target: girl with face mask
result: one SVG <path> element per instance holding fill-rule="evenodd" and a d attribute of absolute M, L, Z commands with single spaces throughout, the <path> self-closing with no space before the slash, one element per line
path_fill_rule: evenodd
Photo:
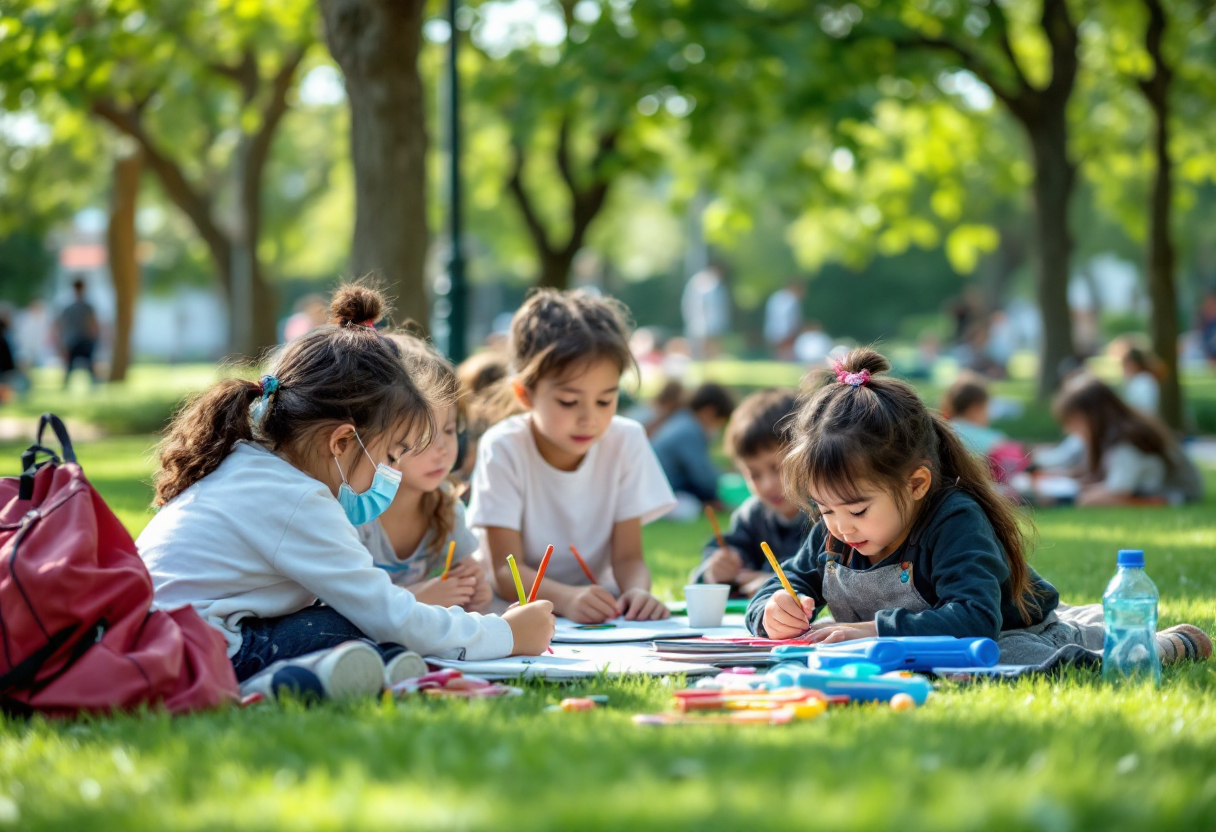
<path fill-rule="evenodd" d="M 284 684 L 332 696 L 374 692 L 426 670 L 417 654 L 474 660 L 544 652 L 555 628 L 550 604 L 532 604 L 507 611 L 501 618 L 423 604 L 377 567 L 354 527 L 374 521 L 392 502 L 401 481 L 401 460 L 426 448 L 434 435 L 432 391 L 411 379 L 396 343 L 374 330 L 385 306 L 377 291 L 349 285 L 334 294 L 331 322 L 286 345 L 259 382 L 227 378 L 198 396 L 177 415 L 161 447 L 155 502 L 160 509 L 136 543 L 154 581 L 157 604 L 166 608 L 190 604 L 226 637 L 236 674 L 253 691 L 271 695 Z"/>

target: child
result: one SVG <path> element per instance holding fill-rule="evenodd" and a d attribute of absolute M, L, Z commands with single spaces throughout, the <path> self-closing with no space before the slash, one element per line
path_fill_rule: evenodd
<path fill-rule="evenodd" d="M 400 646 L 424 655 L 484 659 L 544 652 L 555 629 L 550 604 L 529 605 L 497 618 L 421 604 L 376 567 L 354 527 L 371 521 L 392 501 L 401 474 L 391 466 L 426 447 L 430 432 L 430 403 L 408 374 L 396 344 L 373 329 L 384 309 L 380 294 L 358 285 L 338 290 L 331 306 L 333 323 L 308 332 L 282 349 L 261 382 L 227 378 L 197 397 L 175 419 L 161 447 L 155 501 L 160 508 L 137 542 L 153 579 L 158 606 L 192 605 L 225 636 L 238 680 L 247 680 L 272 664 L 280 677 L 281 660 L 296 660 L 329 695 L 370 692 L 426 668 L 415 655 L 405 658 Z"/>
<path fill-rule="evenodd" d="M 1159 363 L 1155 356 L 1131 344 L 1126 344 L 1121 354 L 1121 366 L 1124 379 L 1123 399 L 1131 407 L 1151 416 L 1159 416 L 1160 388 Z"/>
<path fill-rule="evenodd" d="M 788 437 L 788 422 L 796 407 L 796 394 L 791 391 L 771 389 L 755 393 L 745 398 L 734 411 L 724 436 L 724 447 L 753 494 L 732 516 L 730 529 L 724 536 L 727 548 L 720 548 L 715 537 L 705 546 L 702 563 L 689 576 L 692 583 L 730 583 L 741 596 L 750 597 L 774 574 L 759 545 L 766 541 L 780 560 L 791 558 L 799 549 L 809 527 L 807 514 L 783 495 L 780 471 Z"/>
<path fill-rule="evenodd" d="M 492 399 L 501 382 L 507 375 L 506 357 L 499 350 L 485 350 L 469 357 L 455 369 L 459 383 L 465 426 L 463 433 L 463 445 L 452 478 L 465 485 L 470 481 L 476 457 L 477 447 L 481 437 L 490 426 L 495 409 Z M 462 499 L 466 504 L 469 496 L 467 488 L 462 491 Z"/>
<path fill-rule="evenodd" d="M 675 500 L 640 424 L 615 416 L 621 374 L 632 365 L 625 309 L 619 302 L 579 292 L 540 290 L 529 296 L 512 320 L 509 348 L 512 392 L 526 412 L 506 419 L 487 431 L 479 445 L 468 523 L 482 532 L 482 555 L 488 560 L 493 585 L 499 598 L 514 598 L 517 592 L 505 557 L 514 553 L 526 588 L 530 586 L 547 545 L 555 547 L 538 596 L 551 600 L 557 613 L 580 623 L 601 623 L 620 614 L 631 620 L 666 618 L 668 609 L 650 593 L 650 575 L 642 556 L 641 526 L 669 511 Z M 576 547 L 591 574 L 585 574 L 569 547 Z"/>
<path fill-rule="evenodd" d="M 703 504 L 720 506 L 717 494 L 718 471 L 710 457 L 709 444 L 727 422 L 734 407 L 730 393 L 717 384 L 708 383 L 702 385 L 695 391 L 688 404 L 672 413 L 653 433 L 651 444 L 667 479 L 679 502 L 679 519 L 692 519 L 700 515 Z"/>
<path fill-rule="evenodd" d="M 372 555 L 375 565 L 388 572 L 395 584 L 409 590 L 419 602 L 445 607 L 458 606 L 474 612 L 486 612 L 493 597 L 483 569 L 468 556 L 475 554 L 479 543 L 465 525 L 465 507 L 454 494 L 449 477 L 458 453 L 459 385 L 454 369 L 426 343 L 410 335 L 390 336 L 400 349 L 409 376 L 434 393 L 435 435 L 427 449 L 400 460 L 401 482 L 393 502 L 375 521 L 358 527 L 359 537 Z M 442 580 L 449 544 L 455 542 L 453 564 L 446 580 Z"/>
<path fill-rule="evenodd" d="M 799 410 L 783 472 L 787 495 L 819 518 L 801 552 L 785 568 L 792 585 L 803 597 L 796 601 L 772 578 L 753 598 L 746 618 L 752 632 L 774 638 L 791 638 L 807 631 L 816 615 L 826 607 L 836 621 L 813 629 L 811 642 L 833 642 L 879 636 L 987 637 L 999 640 L 1001 662 L 1032 665 L 1046 661 L 1061 646 L 1074 643 L 1100 651 L 1104 636 L 1101 606 L 1070 608 L 1059 605 L 1058 592 L 1027 565 L 1028 542 L 1016 508 L 998 492 L 982 460 L 967 450 L 946 421 L 926 408 L 910 384 L 881 375 L 891 368 L 886 358 L 869 349 L 856 349 L 835 365 L 835 381 L 819 389 Z M 1200 629 L 1184 624 L 1157 635 L 1164 662 L 1210 656 L 1212 642 Z"/>
<path fill-rule="evenodd" d="M 1142 504 L 1146 502 L 1177 504 L 1202 500 L 1203 478 L 1169 433 L 1168 429 L 1153 416 L 1130 407 L 1109 387 L 1095 377 L 1083 374 L 1069 380 L 1053 404 L 1054 415 L 1068 433 L 1080 437 L 1086 446 L 1087 456 L 1078 505 L 1092 506 Z"/>
<path fill-rule="evenodd" d="M 940 409 L 965 444 L 978 453 L 986 456 L 997 446 L 1008 441 L 1004 433 L 991 427 L 988 407 L 990 397 L 983 377 L 965 371 L 945 392 Z"/>

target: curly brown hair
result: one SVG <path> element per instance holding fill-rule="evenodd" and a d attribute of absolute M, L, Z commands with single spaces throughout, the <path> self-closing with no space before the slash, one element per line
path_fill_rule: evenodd
<path fill-rule="evenodd" d="M 366 444 L 388 430 L 400 430 L 403 438 L 416 434 L 415 450 L 425 447 L 434 431 L 429 395 L 412 380 L 396 344 L 373 327 L 387 312 L 382 294 L 367 286 L 354 284 L 338 288 L 330 305 L 331 323 L 317 328 L 282 348 L 271 360 L 267 376 L 274 378 L 263 396 L 264 383 L 235 378 L 224 379 L 193 398 L 176 414 L 159 449 L 159 466 L 154 478 L 156 490 L 154 505 L 161 507 L 219 467 L 238 441 L 256 442 L 291 459 L 303 459 L 302 441 L 324 429 L 351 423 Z M 266 406 L 257 413 L 256 423 L 250 406 L 264 397 Z"/>

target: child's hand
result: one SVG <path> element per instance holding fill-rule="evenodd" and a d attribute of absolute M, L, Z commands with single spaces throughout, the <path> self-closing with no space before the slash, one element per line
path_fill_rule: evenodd
<path fill-rule="evenodd" d="M 513 647 L 511 655 L 540 655 L 548 648 L 555 631 L 556 622 L 553 613 L 553 606 L 550 601 L 538 600 L 522 606 L 514 604 L 501 616 L 510 625 L 513 637 Z"/>
<path fill-rule="evenodd" d="M 718 583 L 731 584 L 735 583 L 743 566 L 743 562 L 738 552 L 732 547 L 717 549 L 708 561 L 703 576 L 705 583 Z"/>
<path fill-rule="evenodd" d="M 826 626 L 822 628 L 816 628 L 807 638 L 807 642 L 814 644 L 820 643 L 827 644 L 866 638 L 877 638 L 878 634 L 875 621 Z"/>
<path fill-rule="evenodd" d="M 663 602 L 647 591 L 639 588 L 635 588 L 624 592 L 616 601 L 615 612 L 628 620 L 658 620 L 670 617 L 670 612 Z"/>
<path fill-rule="evenodd" d="M 423 581 L 407 588 L 422 603 L 445 607 L 462 606 L 469 602 L 474 595 L 476 580 L 474 576 L 453 577 L 450 573 L 448 580 L 444 582 L 438 577 Z"/>
<path fill-rule="evenodd" d="M 798 636 L 810 629 L 810 617 L 814 614 L 815 604 L 814 599 L 800 596 L 798 603 L 785 591 L 779 591 L 769 598 L 764 610 L 763 623 L 768 637 L 774 639 L 786 639 Z"/>
<path fill-rule="evenodd" d="M 560 613 L 574 622 L 582 624 L 599 624 L 617 616 L 616 599 L 606 590 L 599 586 L 586 586 L 572 592 L 562 606 Z"/>
<path fill-rule="evenodd" d="M 491 605 L 493 598 L 493 592 L 487 579 L 482 574 L 477 576 L 473 595 L 470 600 L 464 605 L 466 610 L 470 612 L 486 612 Z"/>
<path fill-rule="evenodd" d="M 740 593 L 748 597 L 753 597 L 766 582 L 774 576 L 771 572 L 763 572 L 756 570 L 742 569 L 736 579 L 736 583 Z"/>

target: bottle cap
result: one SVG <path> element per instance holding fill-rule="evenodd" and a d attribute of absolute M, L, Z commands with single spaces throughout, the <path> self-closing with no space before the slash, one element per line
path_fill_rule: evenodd
<path fill-rule="evenodd" d="M 1143 550 L 1122 549 L 1118 551 L 1117 562 L 1117 566 L 1122 567 L 1143 568 L 1145 563 L 1144 554 Z"/>

